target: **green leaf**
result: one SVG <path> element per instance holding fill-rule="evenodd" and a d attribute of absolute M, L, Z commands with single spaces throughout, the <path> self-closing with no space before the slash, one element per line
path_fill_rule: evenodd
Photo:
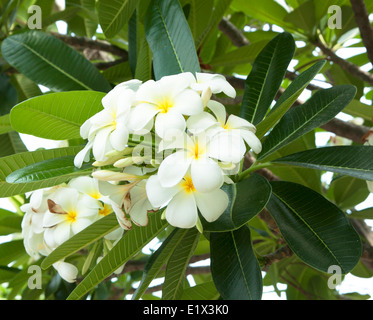
<path fill-rule="evenodd" d="M 164 76 L 168 75 L 177 74 L 183 72 L 200 72 L 199 61 L 196 52 L 192 35 L 179 2 L 170 0 L 155 0 L 150 3 L 145 22 L 145 34 L 151 50 L 153 54 L 154 70 L 155 77 L 157 80 Z"/>
<path fill-rule="evenodd" d="M 274 126 L 283 115 L 293 104 L 306 87 L 310 83 L 325 64 L 325 61 L 319 61 L 295 78 L 280 97 L 274 106 L 264 120 L 257 125 L 257 130 L 256 134 L 259 138 L 263 137 L 266 132 Z"/>
<path fill-rule="evenodd" d="M 26 152 L 0 158 L 0 197 L 7 197 L 19 194 L 23 194 L 30 191 L 38 189 L 50 187 L 61 183 L 66 182 L 66 177 L 58 177 L 45 180 L 38 182 L 34 182 L 18 184 L 11 184 L 6 182 L 5 180 L 8 175 L 17 170 L 29 165 L 46 160 L 66 156 L 75 155 L 83 147 L 70 147 L 66 148 L 61 148 L 46 150 L 39 150 L 31 152 Z"/>
<path fill-rule="evenodd" d="M 189 261 L 194 252 L 199 240 L 200 236 L 199 231 L 195 228 L 190 228 L 187 232 L 177 246 L 168 260 L 165 275 L 165 279 L 162 288 L 162 300 L 179 300 L 182 296 L 184 287 L 185 275 L 186 268 L 188 267 Z"/>
<path fill-rule="evenodd" d="M 365 180 L 359 179 L 353 177 L 347 176 L 341 176 L 332 181 L 331 188 L 333 188 L 334 200 L 337 206 L 343 210 L 351 209 L 362 202 L 368 197 L 370 193 L 367 188 L 367 184 Z"/>
<path fill-rule="evenodd" d="M 284 17 L 284 21 L 290 23 L 297 28 L 303 30 L 307 34 L 312 35 L 316 28 L 315 17 L 315 9 L 314 5 L 313 0 L 308 0 L 289 13 Z"/>
<path fill-rule="evenodd" d="M 183 229 L 175 228 L 172 232 L 163 242 L 161 246 L 150 256 L 145 266 L 143 271 L 143 275 L 140 283 L 132 297 L 132 300 L 136 300 L 140 299 L 148 287 L 151 282 L 157 275 L 163 266 L 168 260 L 171 255 L 180 242 L 184 237 L 188 231 L 188 229 Z"/>
<path fill-rule="evenodd" d="M 46 257 L 43 261 L 41 265 L 42 269 L 46 269 L 54 263 L 65 258 L 82 249 L 90 244 L 95 242 L 119 227 L 119 225 L 115 214 L 109 214 L 84 229 L 63 243 L 59 246 Z"/>
<path fill-rule="evenodd" d="M 160 212 L 149 214 L 149 224 L 145 227 L 133 226 L 132 230 L 126 232 L 124 235 L 112 249 L 92 270 L 74 290 L 69 296 L 67 300 L 75 300 L 79 299 L 92 289 L 104 279 L 125 263 L 145 246 L 149 242 L 161 232 L 167 226 L 167 222 L 165 220 L 161 220 L 161 216 Z"/>
<path fill-rule="evenodd" d="M 0 77 L 0 116 L 2 116 L 8 114 L 13 106 L 17 103 L 17 92 L 15 88 L 11 83 L 9 76 L 1 72 Z"/>
<path fill-rule="evenodd" d="M 18 133 L 14 131 L 9 131 L 11 132 L 5 133 L 0 135 L 0 157 L 3 157 L 15 154 L 16 153 L 22 152 L 26 152 L 28 150 L 27 149 L 20 137 Z"/>
<path fill-rule="evenodd" d="M 373 164 L 371 160 L 373 156 L 373 146 L 332 146 L 330 147 L 322 147 L 288 155 L 278 159 L 272 160 L 273 162 L 310 168 L 334 172 L 366 180 L 373 180 Z"/>
<path fill-rule="evenodd" d="M 220 295 L 216 288 L 214 283 L 213 281 L 209 281 L 209 282 L 202 283 L 195 286 L 184 289 L 183 296 L 182 294 L 181 300 L 216 300 L 218 299 Z"/>
<path fill-rule="evenodd" d="M 0 236 L 6 235 L 14 233 L 18 233 L 22 231 L 21 224 L 23 217 L 13 212 L 7 211 L 1 208 L 0 213 Z"/>
<path fill-rule="evenodd" d="M 5 114 L 7 115 L 0 116 L 0 134 L 9 133 L 7 132 L 13 131 L 13 129 L 10 122 L 10 116 L 9 114 Z"/>
<path fill-rule="evenodd" d="M 262 277 L 259 265 L 252 247 L 250 231 L 248 227 L 244 226 L 234 231 L 218 233 L 211 233 L 210 237 L 211 259 L 211 273 L 216 287 L 223 299 L 228 300 L 260 300 L 262 295 Z"/>
<path fill-rule="evenodd" d="M 293 37 L 288 33 L 282 33 L 277 36 L 268 43 L 258 55 L 253 64 L 252 69 L 245 82 L 245 88 L 240 113 L 241 117 L 256 125 L 264 118 L 281 84 L 290 62 L 293 57 L 295 49 L 295 43 Z"/>
<path fill-rule="evenodd" d="M 373 208 L 368 208 L 358 211 L 354 211 L 351 213 L 349 215 L 350 218 L 361 219 L 373 219 Z"/>
<path fill-rule="evenodd" d="M 113 38 L 117 33 L 121 31 L 128 22 L 130 18 L 136 7 L 138 1 L 134 0 L 99 0 L 97 3 L 98 16 L 100 25 L 102 28 L 104 33 L 107 38 Z"/>
<path fill-rule="evenodd" d="M 3 57 L 14 67 L 29 78 L 37 83 L 45 86 L 55 91 L 86 90 L 91 90 L 107 92 L 111 89 L 110 85 L 98 70 L 87 59 L 60 40 L 52 36 L 40 31 L 30 31 L 17 34 L 8 37 L 2 42 L 1 49 Z"/>
<path fill-rule="evenodd" d="M 355 117 L 360 117 L 364 119 L 364 120 L 371 121 L 373 117 L 373 106 L 369 105 L 367 105 L 359 101 L 360 100 L 353 99 L 342 111 Z"/>
<path fill-rule="evenodd" d="M 77 168 L 74 164 L 74 156 L 66 156 L 64 157 L 50 159 L 33 164 L 30 165 L 12 172 L 11 174 L 6 177 L 6 181 L 9 183 L 19 184 L 45 180 L 57 177 L 65 177 L 68 179 L 82 175 L 89 175 L 93 168 L 91 163 L 84 163 L 81 168 Z"/>
<path fill-rule="evenodd" d="M 353 98 L 356 92 L 356 88 L 350 85 L 342 85 L 328 89 L 324 89 L 317 92 L 309 99 L 305 103 L 294 108 L 289 109 L 265 139 L 262 145 L 262 151 L 259 156 L 258 160 L 262 159 L 290 142 L 334 118 Z"/>
<path fill-rule="evenodd" d="M 228 184 L 223 186 L 222 188 L 227 194 L 230 200 L 230 203 L 220 218 L 213 222 L 209 223 L 201 215 L 200 218 L 203 226 L 203 230 L 209 232 L 222 232 L 234 230 L 239 228 L 246 223 L 261 211 L 262 211 L 269 199 L 271 194 L 271 188 L 267 180 L 261 176 L 256 174 L 254 174 L 236 184 Z"/>
<path fill-rule="evenodd" d="M 101 100 L 104 96 L 104 93 L 93 91 L 71 91 L 67 92 L 62 92 L 47 94 L 35 97 L 22 102 L 14 107 L 11 112 L 10 117 L 12 127 L 18 132 L 52 140 L 66 140 L 80 138 L 80 126 L 89 118 L 103 109 Z"/>
<path fill-rule="evenodd" d="M 12 262 L 16 260 L 26 254 L 22 239 L 1 243 L 0 246 L 0 265 L 7 265 Z"/>
<path fill-rule="evenodd" d="M 360 258 L 361 254 L 361 243 L 358 235 L 346 216 L 341 210 L 318 193 L 299 184 L 283 181 L 271 181 L 272 191 L 272 196 L 267 205 L 267 209 L 269 210 L 286 242 L 294 253 L 302 260 L 309 265 L 321 271 L 327 272 L 329 267 L 333 265 L 338 265 L 341 269 L 342 273 L 348 273 L 356 265 Z"/>

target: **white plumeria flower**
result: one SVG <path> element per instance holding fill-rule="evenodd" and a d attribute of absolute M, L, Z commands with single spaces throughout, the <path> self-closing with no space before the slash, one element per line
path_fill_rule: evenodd
<path fill-rule="evenodd" d="M 193 133 L 197 133 L 203 131 L 207 131 L 207 134 L 214 135 L 215 133 L 217 139 L 225 139 L 220 135 L 216 135 L 219 133 L 228 137 L 228 135 L 235 135 L 241 137 L 256 154 L 260 153 L 262 149 L 262 146 L 260 141 L 255 134 L 256 132 L 256 127 L 245 119 L 231 114 L 227 119 L 227 114 L 224 105 L 216 101 L 210 100 L 206 106 L 214 113 L 215 117 L 208 112 L 204 112 L 194 116 L 191 116 L 187 121 L 188 130 Z"/>
<path fill-rule="evenodd" d="M 182 131 L 169 143 L 162 143 L 159 148 L 166 149 L 172 149 L 177 148 L 176 152 L 166 157 L 161 163 L 158 170 L 159 181 L 163 187 L 172 187 L 178 184 L 186 174 L 190 170 L 194 186 L 200 192 L 208 192 L 221 187 L 224 181 L 224 173 L 217 160 L 236 163 L 242 159 L 245 153 L 245 145 L 238 139 L 221 139 L 218 141 L 202 133 L 190 136 Z"/>
<path fill-rule="evenodd" d="M 46 189 L 40 189 L 26 194 L 26 196 L 30 198 L 29 202 L 21 206 L 20 209 L 25 213 L 21 224 L 22 230 L 22 235 L 26 252 L 32 257 L 36 259 L 40 257 L 40 255 L 48 255 L 51 250 L 46 244 L 44 240 L 44 235 L 43 220 L 48 208 L 46 201 L 46 197 L 57 188 L 48 188 Z"/>
<path fill-rule="evenodd" d="M 236 92 L 235 90 L 226 79 L 225 77 L 219 74 L 201 73 L 196 72 L 196 82 L 191 85 L 191 88 L 202 93 L 200 94 L 203 96 L 205 91 L 210 88 L 212 94 L 217 94 L 222 92 L 228 96 L 232 98 L 236 98 Z"/>
<path fill-rule="evenodd" d="M 203 109 L 203 104 L 200 95 L 195 91 L 190 89 L 190 85 L 195 82 L 195 78 L 190 72 L 174 75 L 166 76 L 157 81 L 150 80 L 141 85 L 136 94 L 137 105 L 133 109 L 131 114 L 130 127 L 135 131 L 141 130 L 153 122 L 155 116 L 155 131 L 159 137 L 164 137 L 169 129 L 174 129 L 185 130 L 186 126 L 185 122 L 184 115 L 191 115 L 200 113 Z"/>
<path fill-rule="evenodd" d="M 220 189 L 214 189 L 213 191 L 205 193 L 198 192 L 194 186 L 191 176 L 188 174 L 175 186 L 168 188 L 163 187 L 160 182 L 158 175 L 154 175 L 149 178 L 146 185 L 146 189 L 149 200 L 153 206 L 160 207 L 167 205 L 165 212 L 165 218 L 173 226 L 181 228 L 192 228 L 197 224 L 198 218 L 198 209 L 207 222 L 212 222 L 218 219 L 228 206 L 229 199 L 226 193 Z"/>
<path fill-rule="evenodd" d="M 52 247 L 59 245 L 94 222 L 100 208 L 98 201 L 87 195 L 82 194 L 71 188 L 64 188 L 62 187 L 57 190 L 48 200 L 49 211 L 45 215 L 43 221 L 43 225 L 46 229 L 44 234 L 46 243 Z"/>
<path fill-rule="evenodd" d="M 128 123 L 132 105 L 135 96 L 135 92 L 142 82 L 138 80 L 131 80 L 118 85 L 109 92 L 102 100 L 103 110 L 99 112 L 84 122 L 80 129 L 80 134 L 83 139 L 88 139 L 88 143 L 77 155 L 74 160 L 75 167 L 81 167 L 82 163 L 89 160 L 90 152 L 91 148 L 96 161 L 103 162 L 107 160 L 106 154 L 112 150 L 123 151 L 126 147 L 130 133 L 128 127 Z"/>
<path fill-rule="evenodd" d="M 78 270 L 77 267 L 72 264 L 62 261 L 57 261 L 57 262 L 53 264 L 53 266 L 57 271 L 61 277 L 61 278 L 70 283 L 74 283 L 76 280 L 78 274 Z"/>

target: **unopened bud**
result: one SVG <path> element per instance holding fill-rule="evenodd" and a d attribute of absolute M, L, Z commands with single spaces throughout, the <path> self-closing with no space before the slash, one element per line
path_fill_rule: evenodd
<path fill-rule="evenodd" d="M 95 178 L 99 180 L 108 181 L 134 181 L 141 180 L 144 178 L 143 177 L 135 175 L 133 175 L 121 172 L 117 172 L 108 170 L 99 170 L 92 173 L 92 177 Z"/>

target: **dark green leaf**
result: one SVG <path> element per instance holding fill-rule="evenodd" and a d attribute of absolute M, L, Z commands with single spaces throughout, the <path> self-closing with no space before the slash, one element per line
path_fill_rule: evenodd
<path fill-rule="evenodd" d="M 271 188 L 266 179 L 259 175 L 253 174 L 248 178 L 236 184 L 230 184 L 224 185 L 222 189 L 227 193 L 230 200 L 230 202 L 227 208 L 220 218 L 214 222 L 208 223 L 201 215 L 200 217 L 204 231 L 211 232 L 221 232 L 234 230 L 239 228 L 246 223 L 264 208 L 271 195 Z"/>
<path fill-rule="evenodd" d="M 97 4 L 98 13 L 99 21 L 104 33 L 107 38 L 111 38 L 115 36 L 128 22 L 130 18 L 136 7 L 138 1 L 134 0 L 99 0 Z"/>
<path fill-rule="evenodd" d="M 12 66 L 32 80 L 53 90 L 58 91 L 81 90 L 91 90 L 107 92 L 112 88 L 99 71 L 87 59 L 60 40 L 52 36 L 40 31 L 30 31 L 22 33 L 13 35 L 8 37 L 2 42 L 1 49 L 3 56 Z"/>
<path fill-rule="evenodd" d="M 117 269 L 124 264 L 137 253 L 166 227 L 167 223 L 164 219 L 162 221 L 160 212 L 149 214 L 149 224 L 145 227 L 134 226 L 131 230 L 126 232 L 124 235 L 111 250 L 92 270 L 74 290 L 69 296 L 67 300 L 75 300 L 79 299 Z"/>
<path fill-rule="evenodd" d="M 373 164 L 371 160 L 373 156 L 373 146 L 333 146 L 331 147 L 324 147 L 308 150 L 293 154 L 274 160 L 273 162 L 281 163 L 309 168 L 334 172 L 367 180 L 373 180 Z"/>
<path fill-rule="evenodd" d="M 11 174 L 6 177 L 6 181 L 9 183 L 19 184 L 45 180 L 57 177 L 65 176 L 68 180 L 68 178 L 76 177 L 82 175 L 88 175 L 92 170 L 92 163 L 84 163 L 80 169 L 74 166 L 74 156 L 65 156 L 65 157 L 50 159 L 33 164 L 30 165 L 12 172 Z"/>
<path fill-rule="evenodd" d="M 305 103 L 294 108 L 289 109 L 269 134 L 264 141 L 262 151 L 259 156 L 258 160 L 262 159 L 268 155 L 301 136 L 334 118 L 353 98 L 356 92 L 356 88 L 350 85 L 342 85 L 328 89 L 324 89 L 317 92 L 308 100 Z"/>
<path fill-rule="evenodd" d="M 295 51 L 295 43 L 293 37 L 288 33 L 281 33 L 269 42 L 259 54 L 255 60 L 250 73 L 245 82 L 245 87 L 240 114 L 241 117 L 256 125 L 264 118 L 279 88 Z"/>
<path fill-rule="evenodd" d="M 0 193 L 1 197 L 6 197 L 25 193 L 34 190 L 53 186 L 61 183 L 66 182 L 66 177 L 57 177 L 37 182 L 18 184 L 10 184 L 5 181 L 6 177 L 13 172 L 26 166 L 39 162 L 50 159 L 61 157 L 74 155 L 81 150 L 82 147 L 70 147 L 66 148 L 60 148 L 48 150 L 39 150 L 31 152 L 26 152 L 0 158 Z"/>
<path fill-rule="evenodd" d="M 341 210 L 318 193 L 299 184 L 282 181 L 271 182 L 272 190 L 272 196 L 267 205 L 268 210 L 269 210 L 287 243 L 294 253 L 306 263 L 315 268 L 328 273 L 328 268 L 333 265 L 339 266 L 342 273 L 348 273 L 356 265 L 360 258 L 361 254 L 361 245 L 359 236 L 351 225 L 345 214 Z"/>
<path fill-rule="evenodd" d="M 166 0 L 155 0 L 150 3 L 147 14 L 145 24 L 145 34 L 151 50 L 153 54 L 155 79 L 159 79 L 164 76 L 168 75 L 177 74 L 183 72 L 196 72 L 200 71 L 199 65 L 199 61 L 197 56 L 193 38 L 181 7 L 178 1 Z"/>
<path fill-rule="evenodd" d="M 231 232 L 211 233 L 210 237 L 211 253 L 211 273 L 216 287 L 223 299 L 228 300 L 260 300 L 262 295 L 262 277 L 260 268 L 252 247 L 250 231 L 245 225 L 241 228 Z"/>
<path fill-rule="evenodd" d="M 292 82 L 281 95 L 274 106 L 264 120 L 257 125 L 257 130 L 256 135 L 260 138 L 276 124 L 283 115 L 293 104 L 306 87 L 314 78 L 320 70 L 325 64 L 325 61 L 319 61 L 295 78 Z"/>
<path fill-rule="evenodd" d="M 11 109 L 17 102 L 17 92 L 13 85 L 11 84 L 9 76 L 5 74 L 1 73 L 0 76 L 0 116 L 4 115 L 9 113 Z"/>
<path fill-rule="evenodd" d="M 188 229 L 178 229 L 173 230 L 171 234 L 164 240 L 162 244 L 149 258 L 145 266 L 143 271 L 143 275 L 140 283 L 132 297 L 133 301 L 139 299 L 144 293 L 151 282 L 157 275 L 163 266 L 167 261 L 177 246 L 184 237 L 188 230 Z"/>
<path fill-rule="evenodd" d="M 181 299 L 183 293 L 185 277 L 185 273 L 187 266 L 188 268 L 189 261 L 198 243 L 200 236 L 199 231 L 195 228 L 190 228 L 186 233 L 183 238 L 178 244 L 169 259 L 167 264 L 164 283 L 162 287 L 162 300 L 177 300 Z"/>

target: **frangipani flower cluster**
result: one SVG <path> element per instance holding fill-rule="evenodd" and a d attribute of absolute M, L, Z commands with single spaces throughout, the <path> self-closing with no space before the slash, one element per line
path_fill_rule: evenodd
<path fill-rule="evenodd" d="M 132 228 L 133 224 L 143 227 L 148 225 L 148 214 L 163 209 L 163 216 L 170 225 L 181 228 L 197 227 L 201 231 L 200 214 L 208 223 L 217 220 L 226 209 L 229 203 L 228 195 L 222 189 L 223 183 L 233 183 L 230 175 L 238 173 L 246 152 L 251 149 L 256 153 L 261 152 L 261 143 L 255 134 L 256 128 L 249 122 L 234 115 L 227 115 L 224 105 L 211 99 L 213 94 L 223 93 L 233 98 L 236 94 L 234 89 L 222 75 L 197 73 L 183 73 L 164 77 L 158 81 L 150 80 L 143 83 L 138 80 L 132 80 L 119 84 L 102 99 L 103 110 L 86 120 L 80 130 L 81 136 L 88 141 L 83 149 L 75 156 L 74 165 L 79 168 L 86 161 L 93 160 L 94 169 L 91 175 L 74 178 L 66 184 L 32 192 L 28 203 L 21 208 L 25 213 L 22 226 L 25 247 L 29 255 L 35 258 L 47 255 L 73 236 L 107 214 L 114 213 L 118 221 L 118 229 L 104 237 L 114 243 L 121 238 L 123 232 Z M 62 260 L 53 265 L 64 279 L 73 282 L 79 270 L 73 265 Z"/>
<path fill-rule="evenodd" d="M 157 81 L 151 80 L 142 83 L 136 79 L 119 84 L 102 99 L 103 110 L 86 121 L 81 128 L 81 136 L 89 141 L 75 159 L 75 165 L 79 167 L 90 158 L 91 149 L 97 170 L 93 171 L 93 177 L 111 183 L 102 192 L 111 199 L 112 206 L 123 228 L 129 229 L 132 222 L 138 225 L 147 225 L 147 217 L 144 212 L 164 208 L 164 216 L 171 225 L 182 228 L 189 228 L 199 225 L 199 213 L 209 222 L 216 221 L 225 210 L 229 201 L 228 197 L 221 188 L 225 182 L 231 182 L 228 174 L 237 173 L 246 152 L 251 149 L 256 153 L 261 152 L 261 143 L 255 134 L 256 128 L 249 122 L 234 115 L 227 116 L 224 105 L 211 99 L 213 94 L 223 93 L 233 98 L 236 94 L 235 90 L 223 76 L 215 74 L 186 72 L 181 74 L 166 76 Z M 133 152 L 139 145 L 143 145 L 143 154 Z M 129 193 L 132 189 L 136 196 Z M 161 158 L 153 156 L 162 154 Z M 102 166 L 113 166 L 108 169 Z"/>
<path fill-rule="evenodd" d="M 21 210 L 25 213 L 22 222 L 22 234 L 26 251 L 30 256 L 36 260 L 42 256 L 47 256 L 56 248 L 71 237 L 99 219 L 109 214 L 113 211 L 108 199 L 100 194 L 99 190 L 99 186 L 102 182 L 90 177 L 79 177 L 72 180 L 67 184 L 60 185 L 52 188 L 36 190 L 28 194 L 29 202 L 21 206 Z M 63 279 L 69 282 L 74 282 L 78 273 L 78 269 L 72 264 L 62 261 L 58 261 L 53 265 Z M 123 229 L 119 228 L 106 236 L 107 241 L 114 241 L 119 240 L 123 233 Z"/>

